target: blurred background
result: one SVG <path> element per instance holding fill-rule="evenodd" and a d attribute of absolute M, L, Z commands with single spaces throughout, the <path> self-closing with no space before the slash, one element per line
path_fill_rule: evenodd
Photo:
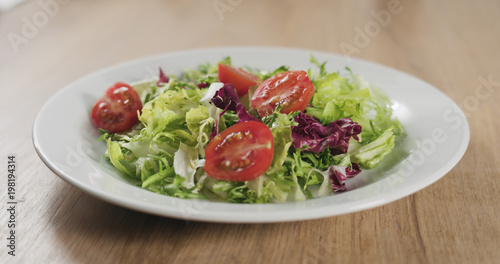
<path fill-rule="evenodd" d="M 478 69 L 499 60 L 499 54 L 482 54 L 485 47 L 498 44 L 498 16 L 476 16 L 485 12 L 498 12 L 498 1 L 490 0 L 470 5 L 467 1 L 442 1 L 438 4 L 428 0 L 301 1 L 297 0 L 266 1 L 262 0 L 216 0 L 194 1 L 157 0 L 146 1 L 38 0 L 26 0 L 0 12 L 2 62 L 8 61 L 9 67 L 2 63 L 2 77 L 8 76 L 22 68 L 25 74 L 33 71 L 45 73 L 46 78 L 40 81 L 63 85 L 69 81 L 106 66 L 139 57 L 172 51 L 217 46 L 230 46 L 253 45 L 294 47 L 333 52 L 375 61 L 419 76 L 443 89 L 459 85 L 470 86 L 474 84 L 463 82 L 478 74 Z M 450 78 L 448 65 L 459 67 L 471 76 L 454 76 Z M 471 63 L 478 55 L 483 63 L 476 65 Z M 451 83 L 439 83 L 448 78 Z M 7 3 L 17 0 L 0 0 Z M 457 52 L 465 55 L 457 58 Z M 471 6 L 478 12 L 472 13 Z"/>
<path fill-rule="evenodd" d="M 487 54 L 482 52 L 485 48 L 498 44 L 499 24 L 499 1 L 485 0 L 478 4 L 471 4 L 467 1 L 446 1 L 412 0 L 314 1 L 285 0 L 275 1 L 253 0 L 213 0 L 197 1 L 153 0 L 149 1 L 119 0 L 98 1 L 94 0 L 0 0 L 0 31 L 1 79 L 10 78 L 21 72 L 23 77 L 32 72 L 43 73 L 45 78 L 36 81 L 37 85 L 55 91 L 72 80 L 109 65 L 140 57 L 173 51 L 216 46 L 232 46 L 251 45 L 297 47 L 345 54 L 381 63 L 407 72 L 428 81 L 452 95 L 456 86 L 473 87 L 476 78 L 483 70 L 493 71 L 492 64 L 500 60 L 499 53 Z M 458 67 L 463 74 L 458 76 L 449 69 Z"/>

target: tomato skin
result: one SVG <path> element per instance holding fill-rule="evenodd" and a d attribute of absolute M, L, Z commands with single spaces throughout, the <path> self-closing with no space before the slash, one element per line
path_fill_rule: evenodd
<path fill-rule="evenodd" d="M 208 175 L 213 178 L 218 180 L 235 181 L 247 181 L 255 179 L 264 174 L 270 168 L 274 154 L 274 145 L 272 132 L 267 126 L 260 122 L 256 121 L 249 121 L 235 124 L 223 131 L 208 143 L 205 149 L 205 153 L 206 159 L 204 168 Z"/>
<path fill-rule="evenodd" d="M 133 128 L 138 122 L 138 113 L 142 108 L 142 103 L 138 94 L 130 85 L 122 82 L 118 82 L 107 89 L 104 96 L 97 100 L 91 112 L 91 119 L 94 125 L 111 133 L 118 133 L 127 131 Z"/>
<path fill-rule="evenodd" d="M 239 97 L 241 97 L 247 94 L 250 86 L 255 86 L 260 83 L 260 79 L 256 76 L 241 69 L 231 66 L 223 64 L 218 64 L 218 74 L 219 80 L 225 84 L 230 82 L 236 90 Z"/>
<path fill-rule="evenodd" d="M 262 82 L 256 90 L 251 99 L 251 104 L 254 109 L 256 109 L 260 116 L 263 117 L 267 114 L 271 114 L 280 103 L 282 108 L 280 112 L 287 114 L 296 111 L 304 111 L 312 98 L 315 90 L 313 83 L 308 78 L 307 72 L 300 70 L 295 71 L 290 71 L 279 73 Z"/>

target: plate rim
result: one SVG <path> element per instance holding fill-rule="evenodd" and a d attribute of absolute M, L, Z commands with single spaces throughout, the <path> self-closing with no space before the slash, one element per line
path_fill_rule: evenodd
<path fill-rule="evenodd" d="M 177 211 L 170 208 L 164 208 L 161 212 L 156 210 L 157 206 L 143 204 L 136 201 L 135 203 L 126 202 L 111 194 L 102 190 L 97 190 L 91 186 L 79 181 L 59 168 L 50 160 L 45 152 L 40 146 L 37 131 L 41 116 L 49 105 L 65 92 L 85 80 L 122 67 L 165 57 L 188 55 L 195 53 L 219 52 L 225 50 L 229 53 L 236 51 L 253 50 L 265 50 L 288 51 L 296 53 L 312 53 L 321 55 L 343 57 L 340 54 L 317 50 L 274 46 L 220 46 L 214 47 L 181 50 L 151 55 L 117 63 L 85 75 L 65 85 L 50 97 L 41 107 L 34 120 L 32 130 L 32 143 L 38 155 L 44 164 L 56 175 L 68 183 L 90 195 L 113 204 L 136 211 L 161 216 L 193 221 L 228 223 L 265 223 L 299 221 L 323 218 L 346 214 L 366 210 L 385 205 L 413 194 L 431 185 L 442 178 L 457 165 L 466 152 L 470 141 L 470 126 L 462 109 L 458 108 L 459 113 L 465 122 L 462 140 L 460 147 L 441 169 L 433 173 L 441 176 L 427 178 L 417 186 L 405 186 L 396 190 L 397 195 L 383 198 L 371 204 L 361 203 L 355 207 L 346 209 L 341 213 L 319 213 L 312 217 L 305 214 L 295 215 L 284 219 L 280 214 L 270 214 L 265 219 L 259 216 L 250 217 L 243 219 L 232 217 L 221 219 L 219 211 L 216 215 L 211 214 L 193 215 L 188 217 L 179 215 Z M 358 58 L 350 58 L 351 61 L 390 70 L 409 77 L 424 84 L 448 99 L 455 105 L 457 104 L 447 95 L 439 89 L 423 80 L 405 72 L 374 62 Z M 265 206 L 269 204 L 261 204 L 257 205 L 245 204 L 246 207 Z M 225 204 L 229 206 L 242 206 L 242 204 Z M 179 198 L 165 196 L 166 198 L 183 200 Z"/>

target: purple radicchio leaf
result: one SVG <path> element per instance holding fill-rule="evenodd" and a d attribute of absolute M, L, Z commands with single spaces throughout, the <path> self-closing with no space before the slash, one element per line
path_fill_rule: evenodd
<path fill-rule="evenodd" d="M 360 139 L 356 136 L 361 133 L 361 126 L 353 121 L 349 118 L 345 118 L 337 120 L 325 126 L 312 117 L 308 116 L 302 112 L 293 118 L 299 124 L 292 127 L 292 133 L 293 145 L 297 150 L 307 145 L 307 148 L 303 151 L 309 151 L 319 153 L 323 151 L 324 149 L 329 148 L 332 153 L 332 155 L 343 154 L 347 152 L 349 141 L 351 137 L 352 137 L 358 140 Z"/>
<path fill-rule="evenodd" d="M 159 79 L 156 84 L 157 88 L 158 87 L 164 86 L 162 85 L 169 82 L 169 79 L 165 74 L 161 68 L 160 66 L 159 69 Z"/>
<path fill-rule="evenodd" d="M 209 83 L 207 82 L 202 82 L 198 84 L 197 87 L 201 89 L 204 88 L 209 87 Z"/>
<path fill-rule="evenodd" d="M 352 163 L 352 167 L 348 166 L 334 165 L 330 166 L 328 170 L 329 177 L 330 179 L 332 184 L 332 188 L 334 192 L 339 192 L 346 191 L 346 187 L 344 181 L 349 178 L 351 178 L 357 175 L 362 171 L 357 163 Z"/>
<path fill-rule="evenodd" d="M 242 122 L 251 121 L 260 121 L 259 119 L 249 114 L 245 108 L 245 107 L 239 98 L 233 86 L 228 83 L 218 90 L 210 101 L 213 104 L 217 107 L 223 110 L 216 119 L 215 125 L 210 137 L 212 140 L 218 133 L 219 121 L 221 116 L 228 110 L 236 112 L 239 118 L 238 123 Z"/>
<path fill-rule="evenodd" d="M 246 110 L 243 104 L 240 100 L 233 86 L 229 83 L 224 85 L 222 88 L 218 90 L 214 96 L 209 102 L 213 104 L 218 108 L 223 109 L 222 113 L 219 115 L 223 115 L 227 110 L 235 111 L 239 118 L 238 123 L 242 122 L 251 121 L 259 121 L 259 119 L 249 114 Z"/>

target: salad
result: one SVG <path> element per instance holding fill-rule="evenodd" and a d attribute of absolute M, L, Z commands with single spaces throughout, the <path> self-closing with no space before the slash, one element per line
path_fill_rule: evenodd
<path fill-rule="evenodd" d="M 133 84 L 117 82 L 95 104 L 91 113 L 91 120 L 101 133 L 100 140 L 106 142 L 107 150 L 104 156 L 120 172 L 136 180 L 139 186 L 154 192 L 180 198 L 193 198 L 240 203 L 259 203 L 299 201 L 346 191 L 345 181 L 359 174 L 362 170 L 375 168 L 394 148 L 396 137 L 402 134 L 403 127 L 392 114 L 391 101 L 381 91 L 347 68 L 344 74 L 326 71 L 326 62 L 321 63 L 311 56 L 311 63 L 314 69 L 297 70 L 282 66 L 272 71 L 263 71 L 249 67 L 241 68 L 232 65 L 230 56 L 214 64 L 207 63 L 186 71 L 178 76 L 166 75 L 160 67 L 158 78 Z"/>

